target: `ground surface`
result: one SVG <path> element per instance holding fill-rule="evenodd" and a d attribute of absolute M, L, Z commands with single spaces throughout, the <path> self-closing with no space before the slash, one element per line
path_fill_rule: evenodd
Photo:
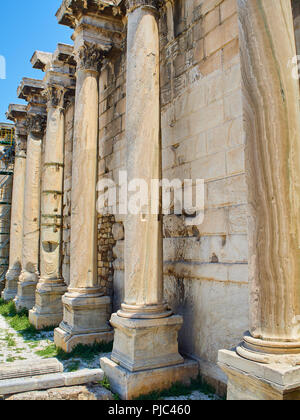
<path fill-rule="evenodd" d="M 64 365 L 64 371 L 69 372 L 87 368 L 92 369 L 99 369 L 99 361 L 101 357 L 109 357 L 110 353 L 92 350 L 80 349 L 73 355 L 60 354 L 54 344 L 53 335 L 53 331 L 45 331 L 41 332 L 31 331 L 23 328 L 27 327 L 25 316 L 24 319 L 16 317 L 9 318 L 0 314 L 0 367 L 2 363 L 12 363 L 16 361 L 36 360 L 40 360 L 51 357 L 57 357 L 60 362 Z M 154 395 L 152 399 L 169 400 L 216 400 L 219 398 L 211 392 L 202 392 L 203 390 L 199 385 L 199 390 L 193 387 L 190 391 L 183 387 L 181 396 L 181 386 L 175 385 L 173 395 L 171 390 L 166 392 L 167 395 Z M 61 390 L 61 393 L 55 391 L 54 395 L 63 395 L 65 391 Z M 31 397 L 37 400 L 38 394 L 34 393 Z M 73 399 L 75 394 L 72 392 L 68 398 Z M 41 394 L 42 399 L 46 399 L 45 392 Z M 86 398 L 85 392 L 83 393 L 80 398 Z M 87 399 L 94 399 L 94 396 L 88 396 Z M 26 398 L 25 393 L 22 397 Z M 2 303 L 2 309 L 4 308 Z"/>
<path fill-rule="evenodd" d="M 44 332 L 38 333 L 31 337 L 27 337 L 22 334 L 18 333 L 12 328 L 8 324 L 4 317 L 0 314 L 0 363 L 12 363 L 16 361 L 34 360 L 38 360 L 49 357 L 56 357 L 56 350 L 54 347 L 53 332 Z M 96 354 L 90 357 L 86 360 L 78 357 L 73 357 L 68 360 L 60 360 L 63 365 L 65 371 L 74 371 L 87 368 L 94 369 L 99 367 L 99 361 L 101 356 L 107 356 L 107 352 L 102 354 Z"/>

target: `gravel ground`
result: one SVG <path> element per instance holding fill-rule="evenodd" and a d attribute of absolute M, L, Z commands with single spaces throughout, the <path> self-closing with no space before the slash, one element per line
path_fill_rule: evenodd
<path fill-rule="evenodd" d="M 12 363 L 16 361 L 37 360 L 41 360 L 44 358 L 35 352 L 41 351 L 53 344 L 53 332 L 41 332 L 32 340 L 26 340 L 13 329 L 9 326 L 4 317 L 0 314 L 0 365 L 3 363 Z M 87 361 L 76 357 L 66 361 L 62 361 L 65 371 L 85 369 L 85 368 L 94 369 L 99 369 L 99 361 L 101 357 L 110 357 L 110 354 L 105 353 L 101 354 L 97 354 L 94 359 Z M 194 391 L 193 393 L 187 396 L 175 397 L 168 397 L 163 399 L 167 401 L 186 400 L 202 400 L 207 401 L 220 399 L 216 396 L 208 396 L 198 391 Z"/>
<path fill-rule="evenodd" d="M 0 315 L 0 363 L 12 363 L 15 361 L 40 360 L 44 358 L 35 353 L 45 349 L 54 343 L 53 336 L 53 332 L 40 332 L 34 339 L 26 341 L 21 334 L 19 334 L 9 326 L 4 317 Z M 99 359 L 104 356 L 109 356 L 109 354 L 98 354 L 91 360 L 87 361 L 76 357 L 66 361 L 62 361 L 65 371 L 74 370 L 79 370 L 87 368 L 94 369 L 99 369 Z"/>

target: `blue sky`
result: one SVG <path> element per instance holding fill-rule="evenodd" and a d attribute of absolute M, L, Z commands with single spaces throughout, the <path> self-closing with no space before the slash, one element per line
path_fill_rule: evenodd
<path fill-rule="evenodd" d="M 30 60 L 35 50 L 39 50 L 49 52 L 53 52 L 56 48 L 58 42 L 72 44 L 71 38 L 72 30 L 67 27 L 58 24 L 55 15 L 63 0 L 9 0 L 7 1 L 1 1 L 0 42 L 0 56 L 5 56 L 6 66 L 6 80 L 0 79 L 0 122 L 6 122 L 5 113 L 10 103 L 26 103 L 17 98 L 16 91 L 20 82 L 23 77 L 29 77 L 43 79 L 43 72 L 31 68 Z"/>

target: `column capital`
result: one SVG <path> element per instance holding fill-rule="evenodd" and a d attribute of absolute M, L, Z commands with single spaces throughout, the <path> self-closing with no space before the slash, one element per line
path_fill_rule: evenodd
<path fill-rule="evenodd" d="M 10 104 L 7 111 L 6 116 L 7 118 L 15 123 L 15 150 L 16 156 L 20 156 L 26 154 L 27 132 L 26 128 L 27 108 L 25 105 L 15 104 Z"/>
<path fill-rule="evenodd" d="M 107 52 L 114 50 L 121 50 L 123 45 L 123 41 L 125 37 L 124 25 L 123 21 L 124 13 L 121 7 L 122 0 L 109 0 L 105 1 L 95 0 L 63 0 L 62 4 L 56 15 L 59 23 L 63 25 L 68 26 L 74 30 L 72 38 L 74 42 L 74 49 L 78 55 L 80 48 L 85 45 L 91 45 L 95 44 L 100 51 Z"/>
<path fill-rule="evenodd" d="M 26 120 L 25 124 L 29 134 L 30 133 L 31 133 L 38 136 L 42 136 L 43 135 L 46 128 L 46 123 L 47 119 L 45 114 L 36 114 L 30 113 L 32 114 L 28 114 Z"/>
<path fill-rule="evenodd" d="M 106 53 L 96 44 L 86 43 L 80 47 L 76 53 L 77 69 L 80 70 L 90 70 L 100 72 L 102 63 L 106 56 Z"/>
<path fill-rule="evenodd" d="M 47 104 L 48 108 L 63 108 L 64 106 L 64 99 L 66 91 L 66 90 L 67 89 L 62 86 L 56 85 L 48 85 L 43 92 L 43 94 L 47 100 Z"/>
<path fill-rule="evenodd" d="M 161 6 L 163 3 L 163 1 L 161 0 L 126 0 L 125 5 L 126 5 L 127 13 L 130 13 L 136 9 L 142 7 L 148 7 L 152 9 L 158 10 Z"/>

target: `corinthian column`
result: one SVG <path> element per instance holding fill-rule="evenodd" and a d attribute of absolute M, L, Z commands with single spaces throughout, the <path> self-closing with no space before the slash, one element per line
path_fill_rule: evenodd
<path fill-rule="evenodd" d="M 54 337 L 56 345 L 68 352 L 78 344 L 89 344 L 112 341 L 113 333 L 108 321 L 111 313 L 111 302 L 110 297 L 104 295 L 99 283 L 97 269 L 97 228 L 96 191 L 98 163 L 99 76 L 103 57 L 120 43 L 122 23 L 117 10 L 112 11 L 111 3 L 104 3 L 100 1 L 68 1 L 64 0 L 61 7 L 57 13 L 59 23 L 70 26 L 74 29 L 73 39 L 75 56 L 77 61 L 76 82 L 75 109 L 73 142 L 72 181 L 72 192 L 70 262 L 70 284 L 67 293 L 63 296 L 64 315 L 62 323 L 55 331 Z"/>
<path fill-rule="evenodd" d="M 296 54 L 291 5 L 290 0 L 266 0 L 262 2 L 258 0 L 238 0 L 245 125 L 247 141 L 246 154 L 246 167 L 249 196 L 249 274 L 251 296 L 250 313 L 250 333 L 246 334 L 243 344 L 237 348 L 237 353 L 222 351 L 219 357 L 220 364 L 229 376 L 228 399 L 300 399 L 300 366 L 300 336 L 300 139 L 299 88 L 298 81 L 292 77 L 292 70 L 288 65 Z"/>
<path fill-rule="evenodd" d="M 127 214 L 125 228 L 125 300 L 120 311 L 112 315 L 111 323 L 115 329 L 114 346 L 111 359 L 101 359 L 101 365 L 114 387 L 123 398 L 132 398 L 155 389 L 168 386 L 177 380 L 188 379 L 191 374 L 178 351 L 178 341 L 177 336 L 183 321 L 181 316 L 172 315 L 164 300 L 163 291 L 163 260 L 162 215 L 152 215 L 147 209 L 144 215 Z M 159 44 L 158 14 L 157 1 L 149 0 L 127 1 L 128 32 L 127 37 L 127 86 L 126 99 L 127 103 L 126 118 L 127 164 L 128 182 L 138 178 L 146 181 L 150 192 L 151 180 L 162 178 L 161 173 L 160 103 Z M 151 381 L 146 380 L 149 370 L 151 370 Z M 159 380 L 164 371 L 164 384 Z"/>
<path fill-rule="evenodd" d="M 27 109 L 28 112 L 26 124 L 28 133 L 24 199 L 23 226 L 22 263 L 22 269 L 18 284 L 18 290 L 15 302 L 17 310 L 30 309 L 34 306 L 35 300 L 35 291 L 39 276 L 39 250 L 40 228 L 40 205 L 41 163 L 42 143 L 46 121 L 44 101 L 41 95 L 43 88 L 43 84 L 41 81 L 29 79 L 23 79 L 22 83 L 18 90 L 20 98 L 27 99 L 29 102 Z"/>
<path fill-rule="evenodd" d="M 9 268 L 6 277 L 6 281 L 5 288 L 2 293 L 2 298 L 7 301 L 15 298 L 17 291 L 18 279 L 21 272 L 22 246 L 23 226 L 24 193 L 25 181 L 26 157 L 26 147 L 27 135 L 25 126 L 25 122 L 27 114 L 25 105 L 10 105 L 7 115 L 7 118 L 15 122 L 15 157 L 13 183 L 10 238 Z"/>
<path fill-rule="evenodd" d="M 41 206 L 41 230 L 40 253 L 40 279 L 36 289 L 36 300 L 34 308 L 29 313 L 29 320 L 38 330 L 48 326 L 58 326 L 63 318 L 62 296 L 68 290 L 62 277 L 61 267 L 62 217 L 63 178 L 64 162 L 64 133 L 65 129 L 64 118 L 64 104 L 67 97 L 72 92 L 69 88 L 75 85 L 73 66 L 68 65 L 65 61 L 69 60 L 73 51 L 73 47 L 59 44 L 58 49 L 51 59 L 44 62 L 46 74 L 44 82 L 47 87 L 44 93 L 48 101 L 47 129 L 45 143 L 45 155 L 43 164 Z M 36 52 L 32 60 L 33 68 L 38 66 L 43 62 L 43 58 L 48 56 L 44 53 Z M 62 47 L 64 52 L 65 62 L 59 59 Z"/>
<path fill-rule="evenodd" d="M 110 310 L 110 298 L 103 294 L 98 284 L 97 271 L 97 225 L 96 202 L 97 162 L 98 138 L 98 84 L 99 72 L 103 51 L 96 45 L 91 44 L 80 47 L 77 51 L 77 57 L 78 63 L 76 77 L 77 81 L 76 86 L 73 151 L 72 196 L 70 266 L 70 283 L 68 291 L 63 298 L 64 312 L 64 318 L 59 328 L 55 330 L 55 343 L 66 351 L 70 351 L 76 344 L 91 344 L 95 342 L 110 341 L 112 336 L 108 322 L 108 318 Z"/>

